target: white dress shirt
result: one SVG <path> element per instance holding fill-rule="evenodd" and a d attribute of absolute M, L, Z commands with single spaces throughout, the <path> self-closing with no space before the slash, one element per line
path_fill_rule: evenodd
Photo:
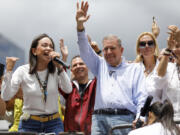
<path fill-rule="evenodd" d="M 167 71 L 164 77 L 159 77 L 157 74 L 157 72 L 154 76 L 154 81 L 153 86 L 158 89 L 163 89 L 162 96 L 162 100 L 166 99 L 167 98 L 172 102 L 174 110 L 174 119 L 176 120 L 180 120 L 180 81 L 178 77 L 178 73 L 177 71 L 176 64 L 174 63 L 168 63 Z"/>
<path fill-rule="evenodd" d="M 72 86 L 69 78 L 66 73 L 66 72 L 62 71 L 58 76 L 57 71 L 53 74 L 49 73 L 48 81 L 47 86 L 47 99 L 46 104 L 44 101 L 42 97 L 42 92 L 40 88 L 40 85 L 35 75 L 36 74 L 29 74 L 29 64 L 18 67 L 16 71 L 12 74 L 12 72 L 6 72 L 4 76 L 4 79 L 2 85 L 2 92 L 1 96 L 4 100 L 8 100 L 12 98 L 17 92 L 17 90 L 18 92 L 20 85 L 23 91 L 23 113 L 27 113 L 33 115 L 51 114 L 57 112 L 58 112 L 58 87 L 59 87 L 66 93 L 70 93 L 72 90 Z M 47 68 L 46 70 L 39 72 L 37 72 L 40 78 L 40 80 L 45 80 L 47 72 Z"/>
<path fill-rule="evenodd" d="M 159 64 L 159 61 L 157 61 L 155 66 L 152 72 L 150 73 L 146 76 L 145 77 L 145 85 L 148 95 L 152 95 L 153 97 L 152 103 L 151 104 L 155 102 L 163 100 L 162 99 L 162 89 L 155 89 L 153 85 L 152 85 L 154 80 L 153 77 L 156 72 L 158 64 Z M 143 63 L 143 62 L 138 63 L 140 64 L 140 65 L 143 69 L 145 72 L 145 67 Z"/>

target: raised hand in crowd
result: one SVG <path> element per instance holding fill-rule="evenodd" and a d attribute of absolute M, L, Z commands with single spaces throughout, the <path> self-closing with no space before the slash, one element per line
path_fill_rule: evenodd
<path fill-rule="evenodd" d="M 64 45 L 64 39 L 60 39 L 60 50 L 62 55 L 62 59 L 65 63 L 67 60 L 68 54 L 68 50 L 67 46 Z M 71 80 L 74 80 L 74 75 L 71 71 L 70 76 L 71 76 Z"/>
<path fill-rule="evenodd" d="M 15 57 L 6 57 L 6 70 L 8 71 L 12 71 L 14 67 L 17 60 L 19 60 L 19 58 Z"/>
<path fill-rule="evenodd" d="M 93 41 L 91 42 L 91 46 L 96 53 L 100 56 L 102 56 L 101 52 L 102 52 L 98 46 L 97 42 Z"/>
<path fill-rule="evenodd" d="M 67 60 L 68 54 L 68 50 L 67 46 L 64 45 L 64 39 L 60 39 L 59 45 L 60 43 L 60 50 L 62 55 L 62 59 L 65 63 Z"/>
<path fill-rule="evenodd" d="M 180 29 L 175 25 L 170 25 L 169 27 L 168 25 L 168 29 L 171 31 L 167 33 L 171 34 L 169 35 L 172 35 L 173 39 L 177 42 L 180 43 Z"/>
<path fill-rule="evenodd" d="M 90 36 L 88 35 L 87 34 L 88 40 L 88 41 L 94 51 L 100 56 L 102 56 L 101 52 L 102 52 L 98 46 L 97 42 L 96 41 L 92 41 Z"/>
<path fill-rule="evenodd" d="M 170 34 L 167 40 L 167 45 L 168 49 L 171 49 L 172 50 L 175 46 L 177 42 L 175 41 L 174 36 L 173 34 Z"/>
<path fill-rule="evenodd" d="M 152 30 L 153 35 L 157 38 L 160 32 L 160 29 L 155 19 L 155 17 L 153 17 Z"/>
<path fill-rule="evenodd" d="M 84 25 L 83 27 L 84 22 L 85 22 L 89 19 L 90 15 L 87 15 L 88 7 L 89 7 L 88 2 L 85 2 L 85 4 L 83 0 L 81 3 L 81 7 L 79 7 L 79 2 L 77 2 L 77 9 L 76 16 L 77 26 L 77 30 L 80 31 L 84 30 Z"/>

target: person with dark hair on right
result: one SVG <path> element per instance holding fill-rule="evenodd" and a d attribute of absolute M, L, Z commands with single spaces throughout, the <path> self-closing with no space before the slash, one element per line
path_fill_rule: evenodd
<path fill-rule="evenodd" d="M 174 113 L 173 107 L 170 101 L 169 100 L 165 100 L 163 103 L 159 102 L 156 102 L 151 105 L 149 109 L 148 124 L 149 125 L 132 131 L 127 135 L 178 135 L 180 134 L 180 130 L 177 126 L 173 119 Z"/>
<path fill-rule="evenodd" d="M 154 15 L 153 17 L 152 30 L 152 32 L 156 39 L 159 35 L 160 31 L 160 29 L 156 21 Z"/>

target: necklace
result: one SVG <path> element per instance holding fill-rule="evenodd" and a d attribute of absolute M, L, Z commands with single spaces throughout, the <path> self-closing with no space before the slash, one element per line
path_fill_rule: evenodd
<path fill-rule="evenodd" d="M 145 61 L 143 59 L 143 63 L 145 68 L 144 72 L 147 77 L 153 70 L 156 64 L 156 57 L 154 55 L 154 62 L 150 65 L 149 66 L 145 66 Z"/>
<path fill-rule="evenodd" d="M 151 71 L 150 69 L 146 69 L 144 72 L 148 74 L 152 72 Z"/>
<path fill-rule="evenodd" d="M 147 67 L 149 68 L 145 68 L 144 73 L 148 74 L 147 75 L 151 73 L 153 70 L 155 66 L 155 64 L 152 64 L 154 65 Z"/>
<path fill-rule="evenodd" d="M 47 86 L 48 80 L 49 72 L 48 70 L 46 76 L 45 81 L 41 81 L 37 72 L 35 72 L 36 77 L 40 86 L 40 87 L 42 94 L 43 101 L 46 102 L 47 98 L 47 93 L 48 95 L 47 90 Z"/>

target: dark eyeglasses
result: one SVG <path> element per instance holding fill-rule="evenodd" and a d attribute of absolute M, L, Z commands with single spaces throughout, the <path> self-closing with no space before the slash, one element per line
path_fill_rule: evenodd
<path fill-rule="evenodd" d="M 152 41 L 146 41 L 148 42 L 143 41 L 139 42 L 139 47 L 141 48 L 145 48 L 147 43 L 149 47 L 153 47 L 154 45 L 154 41 L 150 40 Z"/>

